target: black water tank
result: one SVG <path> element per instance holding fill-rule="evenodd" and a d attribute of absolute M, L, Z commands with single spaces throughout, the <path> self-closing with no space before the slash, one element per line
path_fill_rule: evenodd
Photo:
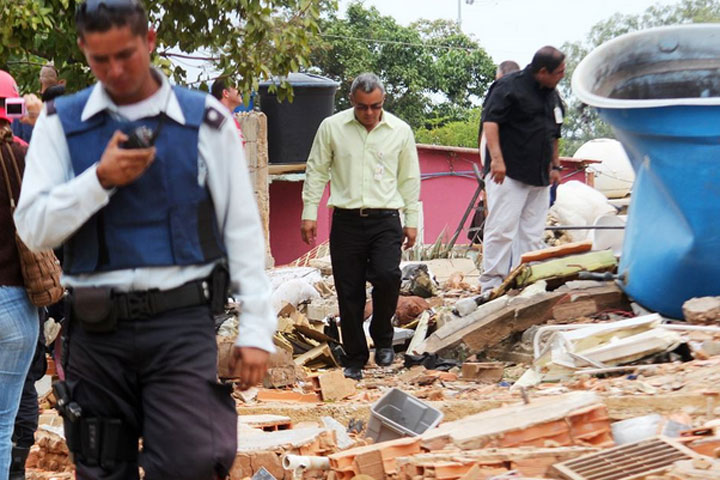
<path fill-rule="evenodd" d="M 260 83 L 259 88 L 262 112 L 267 116 L 268 128 L 268 146 L 269 162 L 275 164 L 302 163 L 306 161 L 311 148 L 314 137 L 320 124 L 323 119 L 333 114 L 335 93 L 338 87 L 337 83 L 327 78 L 318 75 L 302 73 L 291 73 L 286 80 L 293 86 L 294 98 L 292 103 L 286 100 L 278 103 L 276 94 L 267 91 L 273 82 L 269 81 Z"/>

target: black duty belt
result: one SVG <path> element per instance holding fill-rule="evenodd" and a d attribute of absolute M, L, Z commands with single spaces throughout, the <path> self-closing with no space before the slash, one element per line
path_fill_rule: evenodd
<path fill-rule="evenodd" d="M 130 292 L 113 292 L 111 299 L 118 319 L 133 319 L 154 316 L 176 309 L 209 304 L 211 297 L 211 288 L 208 280 L 196 280 L 168 290 L 154 290 Z"/>
<path fill-rule="evenodd" d="M 398 214 L 398 210 L 396 209 L 363 208 L 357 209 L 346 209 L 334 208 L 334 214 L 346 217 L 380 217 L 393 216 Z"/>

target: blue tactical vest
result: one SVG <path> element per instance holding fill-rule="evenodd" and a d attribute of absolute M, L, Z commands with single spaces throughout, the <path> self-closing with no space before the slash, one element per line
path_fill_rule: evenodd
<path fill-rule="evenodd" d="M 105 207 L 96 213 L 65 242 L 63 267 L 64 273 L 75 274 L 133 268 L 159 266 L 204 264 L 225 256 L 225 250 L 217 224 L 214 207 L 207 187 L 199 184 L 198 159 L 198 131 L 205 117 L 205 94 L 178 87 L 173 88 L 187 122 L 184 126 L 166 116 L 155 144 L 157 153 L 154 161 L 142 175 L 132 183 L 116 190 Z M 106 112 L 100 112 L 86 121 L 81 121 L 81 114 L 91 93 L 92 87 L 70 96 L 56 98 L 54 107 L 62 124 L 69 148 L 73 169 L 76 176 L 99 161 L 115 130 L 129 132 L 137 126 L 144 125 L 154 130 L 157 126 L 160 116 L 129 122 L 118 121 Z"/>

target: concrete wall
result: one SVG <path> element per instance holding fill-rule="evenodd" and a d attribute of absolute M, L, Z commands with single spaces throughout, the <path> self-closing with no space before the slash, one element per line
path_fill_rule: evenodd
<path fill-rule="evenodd" d="M 252 111 L 237 114 L 236 117 L 240 124 L 245 141 L 245 154 L 263 229 L 266 249 L 266 266 L 270 269 L 274 264 L 270 244 L 270 229 L 269 225 L 270 213 L 270 201 L 268 185 L 268 155 L 267 132 L 267 119 L 264 113 Z"/>

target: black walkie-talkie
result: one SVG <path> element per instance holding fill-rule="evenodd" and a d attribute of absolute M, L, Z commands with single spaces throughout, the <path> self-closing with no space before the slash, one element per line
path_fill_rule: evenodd
<path fill-rule="evenodd" d="M 150 128 L 146 126 L 138 126 L 128 133 L 127 133 L 129 139 L 119 145 L 124 149 L 134 149 L 149 148 L 153 146 L 155 141 L 158 137 L 167 116 L 165 112 L 167 109 L 172 93 L 172 86 L 170 86 L 167 98 L 163 110 L 160 114 L 160 119 L 156 128 L 154 131 Z"/>

